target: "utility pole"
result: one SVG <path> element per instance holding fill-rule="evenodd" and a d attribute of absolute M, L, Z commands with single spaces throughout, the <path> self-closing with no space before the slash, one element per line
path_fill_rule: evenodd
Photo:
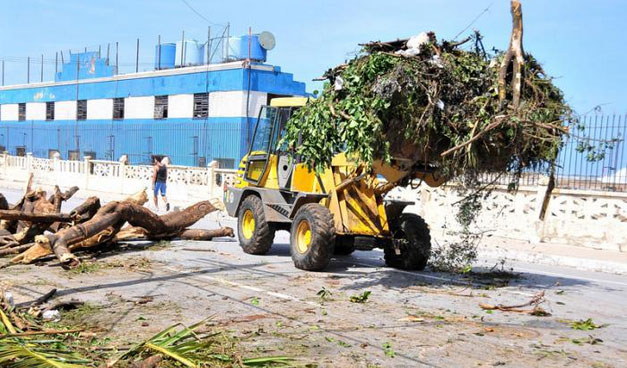
<path fill-rule="evenodd" d="M 31 83 L 30 82 L 30 57 L 27 57 L 27 84 Z"/>
<path fill-rule="evenodd" d="M 212 57 L 210 56 L 211 50 L 211 26 L 207 27 L 207 48 L 206 52 L 207 56 L 207 63 L 205 64 L 209 65 L 211 60 L 208 60 Z"/>
<path fill-rule="evenodd" d="M 226 40 L 225 44 L 226 48 L 226 53 L 225 60 L 228 61 L 229 57 L 229 47 L 230 29 L 230 22 L 227 23 L 226 36 Z"/>
<path fill-rule="evenodd" d="M 185 41 L 185 32 L 183 29 L 182 34 L 181 52 L 180 67 L 183 67 L 184 65 L 184 59 Z"/>
<path fill-rule="evenodd" d="M 139 38 L 137 38 L 136 51 L 136 69 L 135 71 L 137 74 L 138 70 L 138 66 L 139 50 Z"/>
<path fill-rule="evenodd" d="M 161 37 L 162 36 L 158 35 L 158 50 L 157 48 L 158 55 L 157 66 L 157 70 L 161 70 Z"/>
<path fill-rule="evenodd" d="M 44 57 L 42 53 L 41 58 L 41 63 L 40 78 L 40 82 L 43 82 L 43 78 L 44 64 Z"/>

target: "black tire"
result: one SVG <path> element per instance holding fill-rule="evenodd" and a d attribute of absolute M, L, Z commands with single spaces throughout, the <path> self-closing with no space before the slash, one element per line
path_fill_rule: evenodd
<path fill-rule="evenodd" d="M 334 220 L 332 215 L 328 209 L 316 203 L 310 203 L 302 206 L 296 214 L 292 223 L 290 238 L 290 249 L 292 258 L 295 266 L 300 269 L 311 271 L 318 271 L 324 269 L 328 264 L 333 254 L 335 243 L 335 233 Z M 304 246 L 298 247 L 303 244 L 299 242 L 300 226 L 309 227 L 309 242 Z"/>
<path fill-rule="evenodd" d="M 262 255 L 268 253 L 272 246 L 275 234 L 275 230 L 272 225 L 266 221 L 262 202 L 260 198 L 254 195 L 248 195 L 243 201 L 239 209 L 238 216 L 238 236 L 240 245 L 245 253 L 257 255 Z M 246 236 L 244 230 L 244 218 L 249 210 L 254 220 L 254 228 L 252 234 L 248 233 L 249 237 Z"/>
<path fill-rule="evenodd" d="M 419 216 L 414 214 L 403 213 L 393 223 L 391 231 L 393 236 L 393 239 L 390 245 L 384 248 L 384 255 L 386 264 L 391 267 L 406 270 L 423 270 L 426 266 L 430 256 L 431 250 L 431 241 L 429 228 L 425 221 Z M 398 246 L 399 253 L 398 255 L 394 245 Z"/>
<path fill-rule="evenodd" d="M 338 236 L 336 238 L 334 251 L 334 255 L 346 256 L 352 254 L 355 250 L 355 246 L 353 237 L 348 236 Z"/>

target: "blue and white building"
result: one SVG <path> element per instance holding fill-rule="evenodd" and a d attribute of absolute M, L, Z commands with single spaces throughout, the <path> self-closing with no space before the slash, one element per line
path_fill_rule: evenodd
<path fill-rule="evenodd" d="M 192 61 L 186 60 L 187 52 L 179 54 L 177 44 L 163 44 L 156 49 L 155 70 L 128 74 L 116 74 L 113 66 L 96 52 L 73 54 L 52 82 L 34 83 L 0 87 L 0 150 L 19 155 L 29 152 L 38 157 L 48 157 L 57 151 L 63 159 L 81 159 L 86 156 L 98 159 L 116 160 L 122 155 L 127 155 L 132 163 L 148 163 L 152 154 L 168 155 L 175 165 L 203 166 L 213 160 L 219 161 L 221 167 L 234 168 L 245 153 L 260 107 L 276 96 L 306 96 L 305 84 L 293 80 L 292 74 L 281 72 L 281 67 L 265 64 L 265 51 L 258 44 L 258 39 L 253 36 L 256 59 L 250 61 L 240 55 L 232 55 L 228 61 L 216 64 L 203 64 L 201 58 L 192 57 Z"/>

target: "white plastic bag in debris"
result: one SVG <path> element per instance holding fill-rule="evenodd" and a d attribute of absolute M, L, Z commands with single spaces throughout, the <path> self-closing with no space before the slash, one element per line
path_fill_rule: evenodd
<path fill-rule="evenodd" d="M 429 43 L 429 37 L 427 32 L 421 32 L 420 34 L 410 37 L 406 44 L 407 48 L 406 50 L 400 50 L 395 53 L 397 54 L 407 56 L 414 56 L 419 54 L 422 46 Z"/>

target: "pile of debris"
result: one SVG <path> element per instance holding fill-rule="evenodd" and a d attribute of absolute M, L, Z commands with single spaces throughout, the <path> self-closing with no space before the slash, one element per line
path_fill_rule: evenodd
<path fill-rule="evenodd" d="M 62 203 L 74 195 L 80 188 L 73 187 L 63 193 L 57 186 L 53 195 L 47 197 L 46 192 L 40 189 L 31 190 L 31 177 L 22 199 L 16 204 L 10 207 L 4 196 L 0 193 L 0 256 L 17 254 L 5 266 L 20 263 L 28 264 L 52 254 L 56 256 L 62 265 L 71 268 L 78 266 L 80 262 L 73 252 L 79 250 L 88 250 L 98 246 L 111 246 L 121 241 L 142 240 L 151 240 L 156 241 L 173 239 L 210 240 L 215 237 L 234 236 L 233 229 L 226 227 L 212 230 L 188 228 L 217 208 L 209 201 L 201 201 L 181 211 L 175 211 L 159 216 L 143 206 L 148 199 L 145 189 L 121 201 L 113 201 L 101 206 L 99 197 L 90 197 L 69 213 L 61 213 Z"/>
<path fill-rule="evenodd" d="M 364 44 L 361 54 L 347 63 L 328 70 L 322 79 L 328 80 L 320 97 L 295 113 L 287 125 L 287 134 L 282 141 L 319 172 L 327 167 L 337 152 L 346 152 L 350 157 L 370 166 L 380 161 L 390 163 L 401 161 L 414 166 L 423 165 L 435 168 L 446 178 L 481 172 L 519 172 L 531 168 L 547 168 L 555 158 L 569 130 L 567 125 L 572 117 L 572 111 L 564 100 L 563 94 L 553 83 L 533 56 L 523 51 L 522 40 L 523 29 L 520 2 L 512 0 L 513 31 L 508 51 L 490 53 L 485 50 L 479 32 L 459 42 L 438 40 L 433 32 L 425 32 L 411 38 L 389 42 L 372 42 Z"/>
<path fill-rule="evenodd" d="M 15 304 L 10 292 L 0 288 L 0 367 L 59 367 L 68 368 L 91 367 L 133 367 L 138 368 L 167 367 L 210 367 L 234 366 L 249 367 L 294 366 L 294 359 L 287 356 L 263 356 L 248 358 L 242 357 L 239 347 L 232 342 L 227 333 L 212 327 L 207 319 L 188 327 L 178 323 L 165 329 L 148 339 L 131 346 L 107 346 L 112 344 L 105 339 L 100 340 L 96 337 L 104 334 L 97 328 L 89 328 L 66 325 L 63 321 L 64 313 L 83 304 L 79 302 L 58 302 L 51 306 L 44 305 L 54 295 L 53 291 L 30 303 Z M 47 313 L 63 305 L 61 314 L 56 310 L 56 317 L 46 317 Z M 106 346 L 98 346 L 100 341 Z"/>

